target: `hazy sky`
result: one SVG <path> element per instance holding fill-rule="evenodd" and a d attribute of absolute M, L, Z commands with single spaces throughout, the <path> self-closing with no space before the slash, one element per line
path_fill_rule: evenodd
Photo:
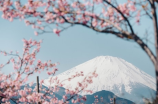
<path fill-rule="evenodd" d="M 32 26 L 26 26 L 22 20 L 21 22 L 18 20 L 12 22 L 12 23 L 8 21 L 1 18 L 0 19 L 0 50 L 4 50 L 8 51 L 8 52 L 12 50 L 14 51 L 18 50 L 21 54 L 22 52 L 23 43 L 22 40 L 23 38 L 28 39 L 32 38 L 38 40 L 43 39 L 43 41 L 40 53 L 38 54 L 38 58 L 42 60 L 43 61 L 51 59 L 54 62 L 60 62 L 59 68 L 59 72 L 57 73 L 60 73 L 78 65 L 82 63 L 98 56 L 104 55 L 105 56 L 113 56 L 121 58 L 131 63 L 135 66 L 149 74 L 153 76 L 155 76 L 154 72 L 154 68 L 153 65 L 148 57 L 144 51 L 135 43 L 120 39 L 115 36 L 108 34 L 109 35 L 105 34 L 98 33 L 90 29 L 80 26 L 75 26 L 68 29 L 62 32 L 59 37 L 55 34 L 54 33 L 48 34 L 44 34 L 40 36 L 35 36 L 34 34 L 34 30 L 30 27 Z M 137 27 L 142 26 L 150 26 L 149 22 L 152 22 L 150 21 L 145 21 L 145 24 L 144 22 L 140 25 Z M 40 73 L 40 78 L 48 78 L 48 76 L 45 72 L 41 74 Z M 2 57 L 2 55 L 0 55 L 0 64 L 5 62 L 6 58 Z M 7 73 L 14 69 L 10 68 L 12 67 L 6 67 L 4 72 Z M 144 32 L 143 28 L 138 29 L 136 32 L 140 33 Z M 31 78 L 35 78 L 36 75 L 35 75 Z"/>

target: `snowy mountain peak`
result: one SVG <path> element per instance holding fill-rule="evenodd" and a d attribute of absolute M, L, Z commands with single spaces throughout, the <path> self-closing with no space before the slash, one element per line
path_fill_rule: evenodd
<path fill-rule="evenodd" d="M 89 72 L 93 72 L 95 69 L 98 76 L 98 77 L 94 79 L 92 84 L 88 86 L 87 90 L 88 89 L 92 90 L 94 93 L 100 91 L 105 90 L 110 91 L 114 93 L 119 96 L 123 96 L 121 95 L 124 94 L 125 98 L 129 99 L 133 98 L 134 95 L 132 94 L 136 93 L 139 95 L 143 93 L 141 92 L 145 93 L 141 90 L 154 90 L 156 89 L 155 80 L 154 78 L 142 71 L 130 63 L 120 58 L 109 56 L 99 56 L 95 58 L 88 61 L 77 66 L 58 75 L 56 76 L 61 80 L 62 80 L 66 79 L 77 72 L 83 71 L 85 77 L 86 76 Z M 76 78 L 71 81 L 65 81 L 65 85 L 64 87 L 71 85 L 72 88 L 75 88 L 77 84 L 77 82 L 82 81 L 84 77 L 79 77 L 77 78 Z M 48 85 L 48 83 L 49 79 L 46 79 L 45 82 L 46 85 Z M 81 93 L 84 94 L 88 94 L 86 93 Z"/>

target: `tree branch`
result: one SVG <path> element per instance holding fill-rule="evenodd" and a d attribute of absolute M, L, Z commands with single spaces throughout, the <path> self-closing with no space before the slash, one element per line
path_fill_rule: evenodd
<path fill-rule="evenodd" d="M 132 35 L 134 35 L 134 31 L 128 19 L 127 18 L 119 9 L 115 7 L 112 3 L 108 2 L 108 0 L 102 0 L 111 6 L 120 13 L 120 15 L 124 18 L 128 25 L 131 31 Z"/>
<path fill-rule="evenodd" d="M 150 49 L 140 38 L 139 36 L 138 38 L 138 36 L 134 34 L 132 35 L 127 31 L 125 31 L 118 26 L 113 23 L 110 21 L 106 19 L 104 19 L 104 21 L 109 23 L 114 26 L 114 27 L 120 31 L 121 32 L 117 32 L 113 30 L 109 30 L 103 29 L 105 30 L 100 30 L 91 26 L 89 26 L 86 24 L 81 23 L 77 22 L 73 22 L 66 19 L 65 18 L 65 17 L 62 18 L 66 21 L 65 22 L 72 24 L 75 24 L 84 26 L 88 28 L 90 28 L 98 32 L 105 33 L 110 33 L 115 35 L 121 38 L 123 38 L 119 35 L 121 35 L 127 38 L 130 36 L 132 37 L 129 39 L 133 39 L 137 44 L 138 42 L 138 44 L 147 54 L 155 66 L 156 64 L 156 58 L 152 51 Z M 103 20 L 98 17 L 97 18 L 101 20 Z"/>

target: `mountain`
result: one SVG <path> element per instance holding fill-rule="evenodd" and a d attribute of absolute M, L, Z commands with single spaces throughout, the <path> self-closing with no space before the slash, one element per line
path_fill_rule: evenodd
<path fill-rule="evenodd" d="M 93 83 L 86 88 L 93 91 L 93 94 L 104 90 L 109 91 L 120 97 L 133 101 L 137 103 L 143 102 L 142 101 L 142 99 L 143 97 L 148 98 L 152 98 L 155 93 L 156 88 L 155 79 L 146 73 L 136 67 L 130 63 L 120 58 L 109 56 L 100 56 L 86 62 L 79 65 L 56 76 L 61 80 L 63 80 L 68 78 L 73 75 L 77 72 L 83 71 L 84 75 L 83 77 L 79 77 L 74 79 L 70 81 L 66 81 L 64 82 L 64 86 L 66 89 L 70 84 L 72 89 L 73 89 L 77 86 L 77 82 L 81 82 L 89 73 L 94 71 L 95 69 L 98 76 L 98 77 L 93 79 Z M 44 81 L 46 86 L 50 84 L 49 83 L 50 78 L 49 78 Z M 83 92 L 79 94 L 82 95 L 89 95 L 91 94 Z"/>

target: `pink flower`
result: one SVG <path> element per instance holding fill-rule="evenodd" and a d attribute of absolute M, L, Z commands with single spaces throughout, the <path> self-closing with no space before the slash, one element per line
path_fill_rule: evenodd
<path fill-rule="evenodd" d="M 56 68 L 52 70 L 52 72 L 54 75 L 56 71 L 57 71 L 59 70 Z"/>
<path fill-rule="evenodd" d="M 38 22 L 36 23 L 41 24 L 41 21 L 39 20 L 36 21 Z"/>
<path fill-rule="evenodd" d="M 38 32 L 35 31 L 34 33 L 37 37 L 38 36 Z"/>
<path fill-rule="evenodd" d="M 51 75 L 53 73 L 51 72 L 47 72 L 48 75 Z"/>
<path fill-rule="evenodd" d="M 66 94 L 69 94 L 69 90 L 67 88 L 65 91 Z"/>
<path fill-rule="evenodd" d="M 95 96 L 94 97 L 94 98 L 98 98 L 98 95 L 97 95 Z"/>
<path fill-rule="evenodd" d="M 61 24 L 65 22 L 65 20 L 64 19 L 60 19 L 60 22 Z"/>
<path fill-rule="evenodd" d="M 96 20 L 92 22 L 92 24 L 95 28 L 96 27 L 98 23 L 97 22 Z"/>
<path fill-rule="evenodd" d="M 4 65 L 2 63 L 0 66 L 2 68 Z"/>
<path fill-rule="evenodd" d="M 44 64 L 45 67 L 48 67 L 48 65 L 46 61 Z"/>
<path fill-rule="evenodd" d="M 72 103 L 75 103 L 75 101 L 76 100 L 72 99 Z"/>
<path fill-rule="evenodd" d="M 9 20 L 11 23 L 13 20 L 13 18 L 11 16 Z"/>
<path fill-rule="evenodd" d="M 30 60 L 29 63 L 31 66 L 33 64 L 33 60 Z"/>
<path fill-rule="evenodd" d="M 86 96 L 84 96 L 82 97 L 83 101 L 86 101 L 87 100 Z"/>
<path fill-rule="evenodd" d="M 20 68 L 18 66 L 14 64 L 13 68 L 14 66 L 14 70 L 18 70 Z"/>
<path fill-rule="evenodd" d="M 23 81 L 23 82 L 27 82 L 28 81 L 28 77 L 26 77 Z"/>
<path fill-rule="evenodd" d="M 39 63 L 41 63 L 41 60 L 36 61 Z"/>
<path fill-rule="evenodd" d="M 24 97 L 23 97 L 19 99 L 19 101 L 24 102 L 26 102 L 28 100 Z"/>
<path fill-rule="evenodd" d="M 132 4 L 129 5 L 130 11 L 136 11 L 136 9 L 135 5 L 130 5 Z"/>
<path fill-rule="evenodd" d="M 64 95 L 63 98 L 66 99 L 67 99 L 67 96 Z"/>
<path fill-rule="evenodd" d="M 78 82 L 78 86 L 81 87 L 82 87 L 82 84 Z"/>
<path fill-rule="evenodd" d="M 57 29 L 54 29 L 53 32 L 59 36 L 59 34 L 61 31 Z"/>
<path fill-rule="evenodd" d="M 44 80 L 42 80 L 41 79 L 40 84 L 44 83 Z"/>
<path fill-rule="evenodd" d="M 25 23 L 27 26 L 31 24 L 30 23 L 28 20 L 25 20 Z"/>
<path fill-rule="evenodd" d="M 31 38 L 28 42 L 30 45 L 32 43 L 32 39 Z"/>
<path fill-rule="evenodd" d="M 139 10 L 136 16 L 136 22 L 139 23 L 140 21 L 140 12 Z"/>
<path fill-rule="evenodd" d="M 19 93 L 19 95 L 24 96 L 26 96 L 26 92 L 24 90 L 20 90 Z"/>
<path fill-rule="evenodd" d="M 93 72 L 93 76 L 96 77 L 99 75 L 95 73 L 94 74 Z"/>

